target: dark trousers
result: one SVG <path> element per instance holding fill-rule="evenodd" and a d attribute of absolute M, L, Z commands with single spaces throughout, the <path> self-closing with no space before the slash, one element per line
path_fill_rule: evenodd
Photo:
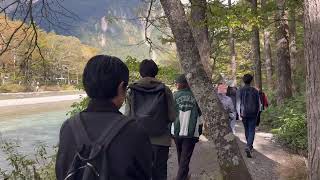
<path fill-rule="evenodd" d="M 257 121 L 256 118 L 243 118 L 243 123 L 245 131 L 245 135 L 247 143 L 247 148 L 249 148 L 251 150 L 253 148 L 253 144 L 255 135 L 256 121 Z"/>
<path fill-rule="evenodd" d="M 189 165 L 193 152 L 195 145 L 198 141 L 197 139 L 187 138 L 175 138 L 175 142 L 177 151 L 179 168 L 178 171 L 177 175 L 176 180 L 187 180 L 189 171 Z"/>
<path fill-rule="evenodd" d="M 261 112 L 263 111 L 259 111 L 257 118 L 256 126 L 258 127 L 260 123 L 261 117 Z"/>
<path fill-rule="evenodd" d="M 152 180 L 167 180 L 167 163 L 169 155 L 169 147 L 167 146 L 152 145 L 153 155 L 152 174 Z"/>

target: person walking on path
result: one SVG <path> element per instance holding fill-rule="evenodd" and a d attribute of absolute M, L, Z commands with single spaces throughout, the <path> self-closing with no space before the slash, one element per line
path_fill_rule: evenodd
<path fill-rule="evenodd" d="M 260 100 L 260 110 L 258 115 L 257 120 L 256 126 L 258 127 L 260 124 L 261 118 L 261 114 L 264 110 L 268 108 L 269 105 L 267 97 L 263 91 L 256 87 L 257 91 L 258 89 Z"/>
<path fill-rule="evenodd" d="M 253 80 L 253 76 L 249 74 L 245 74 L 243 77 L 244 87 L 241 88 L 237 96 L 237 109 L 239 116 L 240 114 L 239 119 L 242 120 L 244 126 L 247 145 L 245 151 L 247 155 L 247 157 L 252 158 L 253 142 L 254 142 L 256 123 L 257 123 L 257 119 L 260 109 L 260 100 L 259 93 L 254 87 L 250 87 Z"/>
<path fill-rule="evenodd" d="M 171 132 L 174 137 L 174 139 L 176 146 L 178 158 L 178 162 L 179 168 L 177 174 L 176 180 L 186 180 L 191 177 L 188 175 L 189 171 L 189 165 L 193 152 L 195 145 L 199 140 L 199 136 L 201 135 L 202 131 L 202 125 L 200 121 L 201 112 L 195 99 L 189 87 L 186 79 L 184 75 L 179 75 L 176 80 L 176 84 L 178 91 L 174 93 L 174 98 L 176 106 L 176 111 L 177 113 L 175 122 L 172 125 Z"/>
<path fill-rule="evenodd" d="M 104 55 L 98 55 L 89 60 L 84 70 L 83 77 L 83 87 L 90 99 L 87 109 L 64 122 L 61 128 L 55 169 L 57 180 L 75 180 L 79 179 L 86 180 L 100 180 L 104 179 L 115 180 L 150 180 L 151 176 L 152 160 L 152 149 L 150 141 L 147 135 L 140 130 L 138 125 L 134 119 L 130 119 L 121 114 L 119 110 L 125 100 L 126 90 L 129 78 L 129 71 L 126 65 L 118 58 Z"/>
<path fill-rule="evenodd" d="M 234 105 L 234 109 L 236 110 L 236 108 L 237 102 L 236 104 L 237 96 L 237 91 L 238 91 L 237 87 L 228 86 L 226 95 L 231 98 Z M 239 120 L 239 116 L 237 112 L 236 115 L 236 120 Z"/>
<path fill-rule="evenodd" d="M 152 176 L 152 180 L 167 180 L 167 163 L 169 156 L 169 148 L 171 145 L 170 124 L 175 120 L 175 109 L 173 97 L 171 90 L 162 82 L 155 78 L 158 73 L 158 67 L 153 60 L 143 60 L 140 65 L 139 71 L 142 78 L 129 86 L 126 105 L 125 109 L 126 113 L 124 113 L 130 117 L 135 117 L 138 121 L 139 124 L 149 136 L 152 144 L 153 159 Z"/>
<path fill-rule="evenodd" d="M 225 84 L 221 83 L 218 86 L 218 95 L 219 99 L 223 106 L 225 110 L 229 115 L 230 126 L 233 133 L 235 133 L 236 117 L 236 112 L 232 99 L 226 95 L 228 87 Z"/>

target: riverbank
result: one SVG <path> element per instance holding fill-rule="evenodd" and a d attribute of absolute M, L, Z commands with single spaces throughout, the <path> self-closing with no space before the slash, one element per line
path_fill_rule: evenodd
<path fill-rule="evenodd" d="M 12 93 L 0 93 L 0 100 L 15 99 L 30 98 L 41 97 L 54 96 L 71 95 L 80 94 L 84 94 L 84 91 L 74 90 L 70 90 L 72 91 L 50 91 L 34 92 L 30 92 Z"/>
<path fill-rule="evenodd" d="M 76 92 L 72 91 L 68 91 L 66 92 L 50 92 L 36 93 L 0 94 L 0 97 L 2 97 L 2 101 L 0 98 L 0 121 L 20 116 L 29 115 L 35 114 L 43 112 L 47 112 L 63 110 L 68 111 L 71 109 L 71 105 L 75 102 L 80 101 L 81 97 L 86 95 L 79 91 Z"/>
<path fill-rule="evenodd" d="M 0 121 L 18 117 L 31 115 L 36 114 L 43 112 L 63 111 L 67 112 L 71 109 L 71 105 L 75 102 L 77 102 L 74 100 L 70 100 L 68 101 L 64 101 L 47 103 L 43 103 L 26 105 L 22 105 L 5 107 L 0 107 Z"/>

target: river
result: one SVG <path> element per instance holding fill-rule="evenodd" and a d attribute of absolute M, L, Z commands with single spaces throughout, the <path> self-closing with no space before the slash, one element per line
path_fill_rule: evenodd
<path fill-rule="evenodd" d="M 35 102 L 40 101 L 39 98 L 35 98 L 27 100 L 23 98 L 23 101 L 19 100 L 23 105 L 11 105 L 16 103 L 14 102 L 8 102 L 8 100 L 0 100 L 0 138 L 5 140 L 14 141 L 18 142 L 21 147 L 17 149 L 22 153 L 26 155 L 31 156 L 35 153 L 35 149 L 36 145 L 40 144 L 44 144 L 50 148 L 58 144 L 59 131 L 62 124 L 67 118 L 67 112 L 70 111 L 71 104 L 79 99 L 72 97 L 70 101 L 70 99 L 70 95 L 64 97 L 68 99 L 66 102 L 65 100 L 57 101 L 58 97 L 62 99 L 62 96 L 54 96 L 57 98 L 53 98 L 52 96 L 45 98 L 46 103 L 37 103 Z M 0 149 L 0 168 L 7 168 L 6 156 Z M 8 104 L 8 106 L 3 106 L 4 102 Z M 123 112 L 123 108 L 121 111 Z"/>
<path fill-rule="evenodd" d="M 49 147 L 55 146 L 58 142 L 59 130 L 62 124 L 67 118 L 67 112 L 71 109 L 70 107 L 73 102 L 77 101 L 76 99 L 70 100 L 65 100 L 57 101 L 56 99 L 53 101 L 49 101 L 53 97 L 48 97 L 48 101 L 44 103 L 36 103 L 35 99 L 30 99 L 30 103 L 22 105 L 7 106 L 3 106 L 4 102 L 8 104 L 8 101 L 0 100 L 0 135 L 2 140 L 18 142 L 21 147 L 17 149 L 22 153 L 26 155 L 32 156 L 35 152 L 35 146 L 40 143 L 44 144 Z M 0 149 L 0 168 L 7 168 L 6 156 Z"/>

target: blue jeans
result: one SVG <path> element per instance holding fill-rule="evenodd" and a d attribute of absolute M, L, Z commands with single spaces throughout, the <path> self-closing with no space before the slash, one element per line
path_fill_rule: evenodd
<path fill-rule="evenodd" d="M 242 119 L 245 131 L 245 135 L 247 143 L 247 148 L 249 148 L 251 150 L 253 148 L 253 144 L 255 135 L 255 131 L 257 119 L 255 118 L 247 118 L 247 117 Z"/>

